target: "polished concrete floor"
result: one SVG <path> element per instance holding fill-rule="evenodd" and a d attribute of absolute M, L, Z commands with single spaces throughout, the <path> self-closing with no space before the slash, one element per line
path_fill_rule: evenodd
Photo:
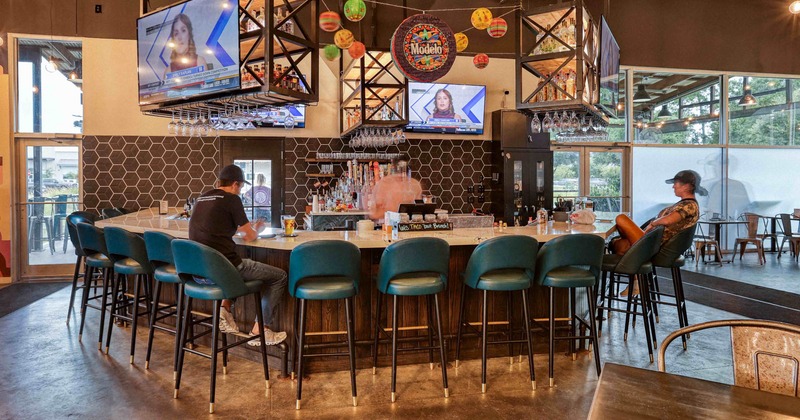
<path fill-rule="evenodd" d="M 150 371 L 144 369 L 146 329 L 139 327 L 135 365 L 128 364 L 130 329 L 115 328 L 110 354 L 106 355 L 96 349 L 99 313 L 90 309 L 82 343 L 77 340 L 78 323 L 76 318 L 68 325 L 64 324 L 70 289 L 66 288 L 0 319 L 0 367 L 0 419 L 78 418 L 195 418 L 208 416 L 209 361 L 187 354 L 180 399 L 173 399 L 172 336 L 157 333 Z M 590 407 L 597 380 L 591 353 L 579 352 L 576 362 L 564 354 L 556 354 L 555 387 L 547 386 L 547 355 L 534 356 L 538 387 L 534 392 L 529 388 L 527 359 L 510 364 L 507 357 L 489 359 L 488 367 L 488 391 L 481 395 L 480 360 L 462 361 L 457 369 L 449 362 L 450 398 L 442 397 L 440 369 L 431 370 L 427 364 L 398 367 L 398 402 L 390 403 L 390 367 L 380 368 L 375 376 L 365 361 L 359 361 L 358 377 L 359 407 L 351 406 L 349 376 L 346 372 L 316 373 L 304 380 L 303 409 L 294 410 L 295 383 L 289 378 L 277 379 L 278 371 L 272 370 L 273 387 L 265 392 L 260 364 L 232 356 L 227 375 L 218 374 L 215 417 L 234 418 L 510 418 L 585 418 Z M 679 342 L 671 346 L 666 358 L 669 371 L 728 383 L 732 382 L 728 332 L 722 331 L 695 333 L 689 343 L 689 350 L 684 353 Z M 627 341 L 623 341 L 623 317 L 616 313 L 605 327 L 600 346 L 602 360 L 654 370 L 657 365 L 649 363 L 641 322 L 631 333 Z M 690 323 L 738 316 L 688 302 Z M 663 308 L 658 328 L 658 340 L 677 327 L 674 308 Z"/>
<path fill-rule="evenodd" d="M 701 262 L 695 268 L 695 264 L 690 258 L 683 269 L 713 276 L 797 294 L 800 294 L 800 265 L 789 253 L 787 244 L 786 249 L 779 260 L 776 253 L 765 252 L 766 264 L 759 264 L 757 255 L 753 252 L 746 253 L 741 261 L 738 255 L 733 263 L 716 264 L 708 264 Z M 730 261 L 731 253 L 724 255 L 725 261 Z"/>

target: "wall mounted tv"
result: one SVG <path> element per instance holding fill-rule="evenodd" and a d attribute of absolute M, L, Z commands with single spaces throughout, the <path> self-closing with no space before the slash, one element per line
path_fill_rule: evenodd
<path fill-rule="evenodd" d="M 611 31 L 605 17 L 601 17 L 600 52 L 600 97 L 598 106 L 605 112 L 612 117 L 617 117 L 617 106 L 620 102 L 620 73 L 619 69 L 620 65 L 620 48 Z"/>
<path fill-rule="evenodd" d="M 259 127 L 265 128 L 274 127 L 286 127 L 285 121 L 287 117 L 291 116 L 294 120 L 294 128 L 305 128 L 305 114 L 306 110 L 305 105 L 287 105 L 279 108 L 272 108 L 268 111 L 259 112 L 260 120 L 255 124 Z"/>
<path fill-rule="evenodd" d="M 240 88 L 238 2 L 233 0 L 189 0 L 137 19 L 139 98 L 140 105 L 160 103 L 206 95 Z"/>
<path fill-rule="evenodd" d="M 439 83 L 427 83 L 409 82 L 409 122 L 405 129 L 406 131 L 417 132 L 460 134 L 483 134 L 484 124 L 484 113 L 486 94 L 485 86 L 451 84 Z"/>

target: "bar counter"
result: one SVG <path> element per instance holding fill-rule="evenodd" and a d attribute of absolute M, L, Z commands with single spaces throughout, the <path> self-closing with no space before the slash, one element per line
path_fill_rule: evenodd
<path fill-rule="evenodd" d="M 267 263 L 288 271 L 290 250 L 301 243 L 322 239 L 338 239 L 354 243 L 361 249 L 362 267 L 358 294 L 355 299 L 355 322 L 358 368 L 372 367 L 371 349 L 377 300 L 375 285 L 382 250 L 391 243 L 384 240 L 381 231 L 373 231 L 360 238 L 355 231 L 297 231 L 298 236 L 291 238 L 278 237 L 247 242 L 235 238 L 240 256 Z M 455 353 L 455 336 L 462 284 L 461 278 L 471 254 L 477 244 L 494 236 L 515 234 L 531 236 L 541 243 L 562 235 L 582 233 L 591 233 L 605 238 L 615 231 L 615 224 L 608 222 L 598 222 L 593 225 L 581 225 L 549 222 L 547 226 L 511 227 L 501 230 L 489 228 L 469 228 L 430 232 L 402 232 L 398 240 L 411 237 L 430 236 L 442 238 L 451 245 L 448 288 L 440 297 L 442 320 L 449 360 L 453 360 Z M 146 210 L 96 222 L 98 227 L 115 226 L 137 233 L 152 230 L 164 232 L 179 238 L 188 238 L 188 220 L 171 219 L 166 215 L 159 215 L 156 208 Z M 344 302 L 310 301 L 307 310 L 307 332 L 334 331 L 340 335 L 307 337 L 307 341 L 313 346 L 342 339 L 346 328 Z M 510 319 L 515 327 L 522 327 L 521 301 L 519 295 L 512 297 L 504 293 L 489 293 L 489 321 L 504 321 Z M 425 297 L 405 297 L 399 315 L 400 326 L 415 326 L 428 324 Z M 288 332 L 287 344 L 291 350 L 294 346 L 293 319 L 295 301 L 287 293 L 271 329 Z M 251 299 L 243 299 L 234 304 L 234 315 L 241 331 L 249 331 L 256 314 Z M 535 285 L 530 291 L 533 318 L 546 320 L 548 310 L 546 289 Z M 348 370 L 347 358 L 325 358 L 311 358 L 308 363 L 309 370 Z M 481 294 L 473 291 L 467 294 L 465 317 L 468 322 L 480 322 Z M 465 336 L 462 352 L 462 359 L 480 358 L 477 337 Z M 398 352 L 398 364 L 426 362 L 426 352 Z M 556 290 L 557 317 L 567 316 L 568 296 L 565 290 Z M 541 354 L 548 352 L 546 335 L 534 329 L 537 333 L 534 339 L 534 351 Z M 379 348 L 379 366 L 390 364 L 391 343 L 382 343 Z M 427 330 L 407 330 L 400 333 L 401 339 L 413 340 L 425 336 Z M 490 356 L 508 355 L 512 350 L 509 345 L 489 346 Z M 391 325 L 391 310 L 387 310 L 381 315 L 383 326 Z M 168 288 L 162 295 L 162 301 L 174 301 L 173 291 Z M 251 351 L 236 352 L 249 358 L 255 358 L 258 353 Z M 280 229 L 267 228 L 263 233 L 281 233 Z M 207 309 L 198 304 L 198 310 L 210 313 L 210 304 Z M 500 331 L 505 325 L 496 325 L 491 331 Z M 337 349 L 326 347 L 314 351 L 333 351 Z M 513 354 L 525 352 L 517 346 Z M 178 214 L 174 208 L 170 214 Z M 578 306 L 578 311 L 587 310 Z"/>

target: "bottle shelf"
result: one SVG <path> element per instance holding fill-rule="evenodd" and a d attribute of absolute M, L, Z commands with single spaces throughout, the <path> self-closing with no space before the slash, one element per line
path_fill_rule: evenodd
<path fill-rule="evenodd" d="M 337 176 L 334 174 L 330 174 L 312 173 L 308 173 L 307 172 L 306 177 L 313 178 L 332 178 Z"/>

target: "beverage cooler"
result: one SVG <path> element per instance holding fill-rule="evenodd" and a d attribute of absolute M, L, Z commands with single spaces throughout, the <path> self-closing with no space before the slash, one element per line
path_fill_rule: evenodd
<path fill-rule="evenodd" d="M 510 226 L 518 224 L 522 226 L 526 225 L 530 217 L 536 218 L 536 211 L 543 207 L 547 210 L 551 210 L 553 206 L 553 153 L 550 149 L 550 137 L 548 133 L 534 133 L 530 131 L 529 117 L 515 110 L 499 110 L 492 113 L 492 146 L 491 207 L 497 221 L 504 221 Z"/>

